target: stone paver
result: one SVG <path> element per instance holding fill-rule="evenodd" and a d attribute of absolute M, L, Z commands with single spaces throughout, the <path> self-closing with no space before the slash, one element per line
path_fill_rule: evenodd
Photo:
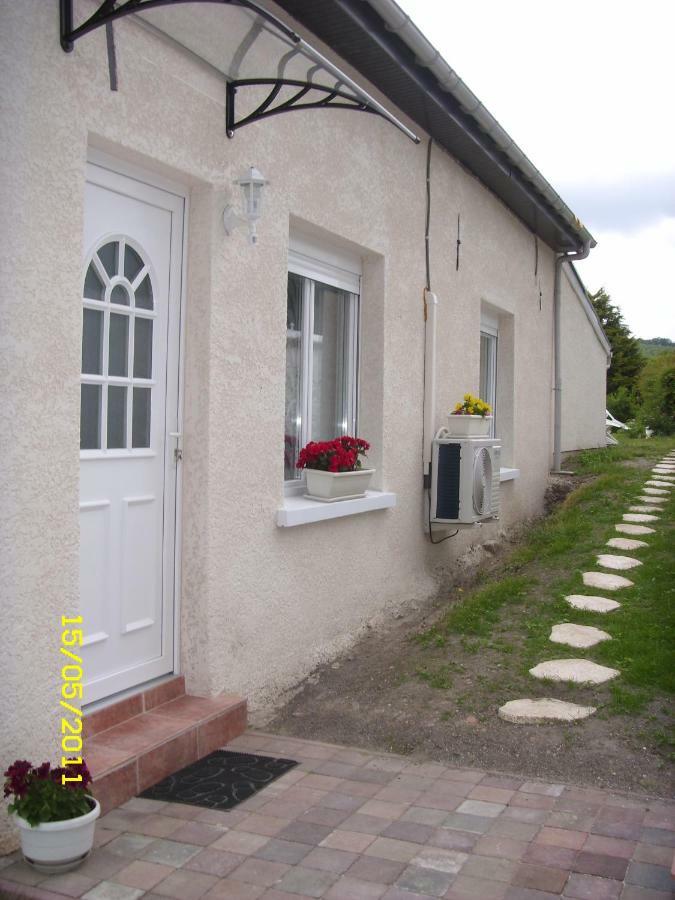
<path fill-rule="evenodd" d="M 623 520 L 630 523 L 640 523 L 658 520 L 658 516 L 647 514 L 642 514 L 628 513 L 623 515 Z"/>
<path fill-rule="evenodd" d="M 584 572 L 582 578 L 585 586 L 603 589 L 613 591 L 633 586 L 633 582 L 622 576 L 614 575 L 602 572 Z"/>
<path fill-rule="evenodd" d="M 620 674 L 618 670 L 602 666 L 591 661 L 583 659 L 557 659 L 543 662 L 529 670 L 531 675 L 538 679 L 548 679 L 554 681 L 562 681 L 580 684 L 600 684 L 615 678 Z"/>
<path fill-rule="evenodd" d="M 663 900 L 674 890 L 670 870 L 675 840 L 675 803 L 467 769 L 320 743 L 251 732 L 229 744 L 229 749 L 292 756 L 300 762 L 291 779 L 281 779 L 257 795 L 257 803 L 240 806 L 225 820 L 197 807 L 185 807 L 179 816 L 175 807 L 126 807 L 111 814 L 107 824 L 96 826 L 101 844 L 79 870 L 59 877 L 34 872 L 15 855 L 0 861 L 0 897 L 57 900 L 67 896 L 96 900 L 172 899 L 179 900 L 382 900 L 549 900 L 560 897 L 594 900 Z M 146 826 L 161 836 L 174 827 L 177 817 L 185 820 L 168 838 L 141 834 L 133 830 L 148 816 Z M 286 817 L 266 813 L 267 804 L 286 809 Z M 178 834 L 193 838 L 194 843 L 174 839 Z M 212 830 L 194 827 L 201 823 L 217 827 Z"/>
<path fill-rule="evenodd" d="M 651 495 L 669 495 L 669 490 L 657 487 L 649 486 L 643 486 L 643 493 Z"/>
<path fill-rule="evenodd" d="M 659 507 L 667 502 L 667 499 L 662 497 L 657 497 L 645 494 L 643 494 L 638 498 L 638 502 L 645 504 L 655 505 Z"/>
<path fill-rule="evenodd" d="M 652 506 L 642 505 L 633 505 L 629 506 L 629 513 L 636 513 L 651 514 L 655 512 L 661 510 Z"/>
<path fill-rule="evenodd" d="M 616 601 L 606 598 L 598 596 L 584 595 L 575 595 L 566 595 L 566 601 L 574 608 L 582 610 L 603 613 L 607 613 L 620 608 L 621 604 Z"/>
<path fill-rule="evenodd" d="M 669 491 L 672 490 L 673 485 L 669 482 L 665 480 L 656 478 L 646 481 L 645 484 L 646 486 L 657 487 L 668 488 Z"/>
<path fill-rule="evenodd" d="M 606 632 L 591 626 L 586 626 L 573 623 L 561 623 L 553 626 L 549 639 L 553 642 L 566 645 L 577 648 L 585 648 L 593 646 L 603 641 L 611 639 L 611 636 Z"/>
<path fill-rule="evenodd" d="M 647 542 L 634 539 L 624 538 L 612 538 L 607 541 L 607 545 L 615 549 L 626 550 L 637 550 L 649 546 Z"/>
<path fill-rule="evenodd" d="M 615 524 L 615 530 L 621 533 L 635 535 L 646 535 L 655 533 L 655 529 L 647 526 L 626 523 Z"/>
<path fill-rule="evenodd" d="M 597 559 L 598 565 L 614 570 L 629 570 L 642 565 L 641 561 L 630 557 L 620 555 L 608 554 L 598 554 Z"/>
<path fill-rule="evenodd" d="M 551 698 L 542 698 L 540 699 L 525 699 L 509 701 L 499 708 L 499 717 L 515 724 L 536 724 L 554 721 L 575 721 L 583 719 L 595 713 L 596 708 L 591 706 L 583 706 Z"/>

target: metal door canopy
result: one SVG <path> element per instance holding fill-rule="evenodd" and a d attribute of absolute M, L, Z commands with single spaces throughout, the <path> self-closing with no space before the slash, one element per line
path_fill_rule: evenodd
<path fill-rule="evenodd" d="M 347 75 L 276 17 L 248 0 L 105 0 L 89 18 L 76 26 L 73 21 L 73 0 L 60 0 L 61 45 L 65 52 L 71 52 L 76 41 L 100 27 L 107 26 L 128 15 L 193 54 L 223 75 L 226 82 L 226 132 L 229 137 L 246 124 L 286 112 L 305 109 L 350 109 L 382 116 L 417 144 L 420 139 L 398 119 Z"/>

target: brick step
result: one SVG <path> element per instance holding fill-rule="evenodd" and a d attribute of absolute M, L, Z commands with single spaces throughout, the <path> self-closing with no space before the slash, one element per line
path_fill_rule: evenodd
<path fill-rule="evenodd" d="M 209 699 L 186 695 L 183 677 L 178 677 L 85 716 L 83 725 L 85 757 L 93 778 L 93 793 L 99 801 L 104 813 L 133 797 L 168 775 L 207 755 L 245 731 L 247 714 L 246 699 L 233 695 L 222 695 Z"/>

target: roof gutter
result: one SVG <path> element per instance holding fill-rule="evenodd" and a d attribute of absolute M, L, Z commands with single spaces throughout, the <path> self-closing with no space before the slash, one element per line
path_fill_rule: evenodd
<path fill-rule="evenodd" d="M 551 219 L 551 210 L 565 223 L 573 234 L 580 251 L 587 243 L 589 249 L 597 244 L 593 237 L 544 177 L 474 94 L 448 64 L 407 15 L 401 9 L 394 0 L 360 0 L 366 3 L 380 15 L 389 30 L 395 33 L 415 55 L 418 63 L 434 75 L 442 90 L 450 94 L 476 123 L 480 130 L 489 136 L 496 146 L 523 177 L 524 181 L 520 181 L 521 186 L 536 205 Z M 472 133 L 471 137 L 480 142 L 483 149 L 498 164 L 503 167 L 503 161 L 480 141 L 477 135 Z M 465 129 L 464 122 L 458 121 Z M 528 189 L 528 183 L 534 190 Z M 545 205 L 540 202 L 543 197 Z"/>

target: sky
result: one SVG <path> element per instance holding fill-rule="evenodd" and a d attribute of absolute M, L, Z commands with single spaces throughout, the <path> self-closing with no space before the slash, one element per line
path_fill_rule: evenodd
<path fill-rule="evenodd" d="M 633 333 L 641 338 L 666 337 L 675 340 L 675 97 L 675 0 L 587 0 L 582 4 L 566 6 L 540 0 L 396 0 L 403 9 L 504 128 L 599 242 L 588 259 L 576 264 L 589 292 L 605 287 Z"/>

